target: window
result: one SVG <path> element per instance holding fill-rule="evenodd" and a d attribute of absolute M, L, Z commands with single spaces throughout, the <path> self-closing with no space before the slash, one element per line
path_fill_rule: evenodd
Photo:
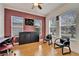
<path fill-rule="evenodd" d="M 61 18 L 61 36 L 67 36 L 71 38 L 75 38 L 76 34 L 76 13 L 73 11 L 69 11 L 60 16 Z"/>
<path fill-rule="evenodd" d="M 40 33 L 41 27 L 41 20 L 37 20 L 35 19 L 34 21 L 35 31 L 39 33 Z"/>
<path fill-rule="evenodd" d="M 39 35 L 41 39 L 42 37 L 42 20 L 35 19 L 34 21 L 35 31 L 41 35 Z"/>
<path fill-rule="evenodd" d="M 16 16 L 12 16 L 11 19 L 11 36 L 19 36 L 19 32 L 22 32 L 23 30 L 24 18 Z"/>
<path fill-rule="evenodd" d="M 57 34 L 56 33 L 56 17 L 53 18 L 53 19 L 49 21 L 50 23 L 49 22 L 50 26 L 50 33 L 53 35 Z"/>

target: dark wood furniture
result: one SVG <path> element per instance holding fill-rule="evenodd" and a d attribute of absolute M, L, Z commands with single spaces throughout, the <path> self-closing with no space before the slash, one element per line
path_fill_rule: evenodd
<path fill-rule="evenodd" d="M 39 40 L 39 33 L 35 32 L 20 32 L 19 35 L 19 45 L 24 44 L 36 42 L 40 41 Z"/>

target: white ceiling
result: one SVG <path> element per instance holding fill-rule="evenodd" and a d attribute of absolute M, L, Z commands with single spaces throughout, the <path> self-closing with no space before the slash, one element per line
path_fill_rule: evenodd
<path fill-rule="evenodd" d="M 45 3 L 41 4 L 41 5 L 43 9 L 39 10 L 41 9 L 36 8 L 32 9 L 33 4 L 31 3 L 7 3 L 3 5 L 5 6 L 3 7 L 16 10 L 29 13 L 42 16 L 46 16 L 48 13 L 52 11 L 56 8 L 62 5 L 62 3 Z"/>

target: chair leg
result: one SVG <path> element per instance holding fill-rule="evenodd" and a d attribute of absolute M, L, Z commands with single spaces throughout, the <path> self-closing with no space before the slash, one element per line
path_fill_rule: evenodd
<path fill-rule="evenodd" d="M 62 53 L 64 56 L 63 48 L 65 47 L 62 47 Z"/>
<path fill-rule="evenodd" d="M 50 45 L 50 39 L 48 42 L 48 45 Z"/>
<path fill-rule="evenodd" d="M 71 48 L 69 46 L 69 53 L 71 53 Z"/>
<path fill-rule="evenodd" d="M 54 44 L 54 49 L 55 47 L 55 42 Z"/>
<path fill-rule="evenodd" d="M 52 40 L 49 40 L 48 43 L 48 45 L 51 45 L 52 44 Z"/>
<path fill-rule="evenodd" d="M 64 47 L 62 47 L 62 55 L 68 54 L 66 53 L 68 52 L 64 52 Z"/>
<path fill-rule="evenodd" d="M 71 53 L 71 49 L 72 48 L 68 47 L 69 48 L 69 52 L 65 52 L 64 54 L 64 47 L 62 47 L 62 53 L 63 55 Z"/>
<path fill-rule="evenodd" d="M 52 45 L 52 39 L 50 40 L 51 42 Z"/>

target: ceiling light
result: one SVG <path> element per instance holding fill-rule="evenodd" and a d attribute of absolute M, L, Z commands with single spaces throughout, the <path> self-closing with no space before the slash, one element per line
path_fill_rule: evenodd
<path fill-rule="evenodd" d="M 41 3 L 33 3 L 32 9 L 36 7 L 39 9 L 42 9 Z"/>
<path fill-rule="evenodd" d="M 38 3 L 34 3 L 34 6 L 38 6 Z"/>

